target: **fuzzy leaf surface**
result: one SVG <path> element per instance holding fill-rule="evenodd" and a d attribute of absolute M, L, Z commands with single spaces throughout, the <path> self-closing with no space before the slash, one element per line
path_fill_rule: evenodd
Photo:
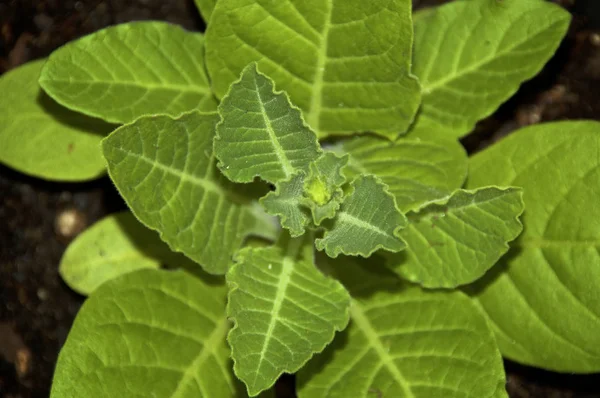
<path fill-rule="evenodd" d="M 402 138 L 393 143 L 368 137 L 359 137 L 344 142 L 342 146 L 343 151 L 350 154 L 349 166 L 345 173 L 352 177 L 367 174 L 376 174 L 389 188 L 390 192 L 394 195 L 397 205 L 404 212 L 418 208 L 421 204 L 448 196 L 463 185 L 467 174 L 468 159 L 465 151 L 461 144 L 455 140 L 442 139 L 433 141 L 407 138 Z"/>
<path fill-rule="evenodd" d="M 285 93 L 274 91 L 274 85 L 272 80 L 257 70 L 256 64 L 250 64 L 243 70 L 240 80 L 232 84 L 228 93 L 223 99 L 219 107 L 221 121 L 217 126 L 217 134 L 214 145 L 221 172 L 234 182 L 252 182 L 257 175 L 267 182 L 275 183 L 290 179 L 295 172 L 301 170 L 308 170 L 308 165 L 319 156 L 321 150 L 315 134 L 304 122 L 300 110 L 292 105 Z"/>
<path fill-rule="evenodd" d="M 412 39 L 411 0 L 314 0 L 308 1 L 286 0 L 219 0 L 206 33 L 206 61 L 216 95 L 221 98 L 249 62 L 257 62 L 260 69 L 274 80 L 278 88 L 287 92 L 293 103 L 302 109 L 310 126 L 322 137 L 329 134 L 341 135 L 364 131 L 376 131 L 389 138 L 395 138 L 400 131 L 405 131 L 413 119 L 420 100 L 419 82 L 410 74 Z"/>
<path fill-rule="evenodd" d="M 309 173 L 304 182 L 304 193 L 306 198 L 305 203 L 310 210 L 315 225 L 320 225 L 323 220 L 333 218 L 340 205 L 343 198 L 343 192 L 342 187 L 347 181 L 343 171 L 347 164 L 349 159 L 348 154 L 340 158 L 332 152 L 326 152 L 314 162 L 309 165 Z"/>
<path fill-rule="evenodd" d="M 65 282 L 74 290 L 81 294 L 88 295 L 102 284 L 121 275 L 143 268 L 158 268 L 162 264 L 177 267 L 187 263 L 192 263 L 189 259 L 172 251 L 159 237 L 155 232 L 145 227 L 128 211 L 107 216 L 94 224 L 77 237 L 67 248 L 61 260 L 59 272 Z"/>
<path fill-rule="evenodd" d="M 518 219 L 524 209 L 521 190 L 516 188 L 484 187 L 473 191 L 458 190 L 445 199 L 428 204 L 423 208 L 407 214 L 408 225 L 400 234 L 407 244 L 407 250 L 397 254 L 386 254 L 386 265 L 399 275 L 411 281 L 428 288 L 453 288 L 475 281 L 491 268 L 509 248 L 508 243 L 516 238 L 522 231 L 522 225 Z"/>
<path fill-rule="evenodd" d="M 392 397 L 399 398 L 436 397 L 459 398 L 467 397 L 490 398 L 507 398 L 503 362 L 483 313 L 461 292 L 426 291 L 399 281 L 393 276 L 380 274 L 369 263 L 358 266 L 348 257 L 339 262 L 335 272 L 352 294 L 349 326 L 322 353 L 311 360 L 297 375 L 298 398 Z"/>
<path fill-rule="evenodd" d="M 139 270 L 108 282 L 96 290 L 81 308 L 58 359 L 50 398 L 93 397 L 101 398 L 122 397 L 173 397 L 186 398 L 241 397 L 243 392 L 231 371 L 230 354 L 225 338 L 229 326 L 225 314 L 225 289 L 223 284 L 205 281 L 182 271 Z"/>
<path fill-rule="evenodd" d="M 529 365 L 561 372 L 600 372 L 600 253 L 600 207 L 598 201 L 600 189 L 600 122 L 562 122 L 532 126 L 516 132 L 497 144 L 471 158 L 468 188 L 491 184 L 521 186 L 526 210 L 522 217 L 524 231 L 511 246 L 511 250 L 492 271 L 469 291 L 488 315 L 503 355 L 513 360 Z"/>
<path fill-rule="evenodd" d="M 423 12 L 415 18 L 415 46 L 413 70 L 421 83 L 423 92 L 422 105 L 415 124 L 411 128 L 413 136 L 427 136 L 433 133 L 443 133 L 449 138 L 458 138 L 470 132 L 477 121 L 489 115 L 518 90 L 521 83 L 537 74 L 554 53 L 566 32 L 570 21 L 570 14 L 558 5 L 538 0 L 459 0 Z"/>
<path fill-rule="evenodd" d="M 0 162 L 23 173 L 48 180 L 61 181 L 82 181 L 94 179 L 105 173 L 105 165 L 99 147 L 100 140 L 112 130 L 113 126 L 94 119 L 83 116 L 62 107 L 44 93 L 36 82 L 46 60 L 38 60 L 26 64 L 8 72 L 0 77 L 0 92 L 4 93 L 0 98 Z"/>
<path fill-rule="evenodd" d="M 276 191 L 269 192 L 266 196 L 260 199 L 260 203 L 268 214 L 279 217 L 281 226 L 289 230 L 292 237 L 297 237 L 305 234 L 305 227 L 310 224 L 310 217 L 308 211 L 304 210 L 302 204 L 303 200 L 304 182 L 305 174 L 299 171 L 288 181 L 279 182 Z"/>
<path fill-rule="evenodd" d="M 122 24 L 104 29 L 67 44 L 52 53 L 40 76 L 39 83 L 50 96 L 67 108 L 114 123 L 130 123 L 142 115 L 165 114 L 175 116 L 190 110 L 214 111 L 217 103 L 212 94 L 204 66 L 204 39 L 201 34 L 188 32 L 175 25 L 154 21 Z"/>
<path fill-rule="evenodd" d="M 255 212 L 249 198 L 241 195 L 217 169 L 211 147 L 218 115 L 193 112 L 174 119 L 168 116 L 143 117 L 131 124 L 121 127 L 103 141 L 103 149 L 110 175 L 135 216 L 149 228 L 159 231 L 161 238 L 168 243 L 172 250 L 183 252 L 188 257 L 202 265 L 208 273 L 225 274 L 234 253 L 240 248 L 245 237 L 254 232 L 270 236 L 274 233 L 273 228 Z"/>
<path fill-rule="evenodd" d="M 253 396 L 265 389 L 271 387 L 283 372 L 293 373 L 299 370 L 315 353 L 320 352 L 331 342 L 336 331 L 344 330 L 348 322 L 348 311 L 350 300 L 348 293 L 340 283 L 323 275 L 315 266 L 312 254 L 312 241 L 304 238 L 294 239 L 285 239 L 276 246 L 265 248 L 246 248 L 241 250 L 227 275 L 227 282 L 230 289 L 227 313 L 235 325 L 227 337 L 231 347 L 235 374 L 246 384 L 249 395 Z"/>
<path fill-rule="evenodd" d="M 403 250 L 406 246 L 405 242 L 398 236 L 398 231 L 406 226 L 407 222 L 406 218 L 397 208 L 393 196 L 387 191 L 387 187 L 377 178 L 371 175 L 359 177 L 351 183 L 352 192 L 345 197 L 330 227 L 326 229 L 323 238 L 315 240 L 316 247 L 320 250 L 324 250 L 328 256 L 335 258 L 341 253 L 347 255 L 357 255 L 368 257 L 374 252 L 380 249 L 396 252 Z"/>

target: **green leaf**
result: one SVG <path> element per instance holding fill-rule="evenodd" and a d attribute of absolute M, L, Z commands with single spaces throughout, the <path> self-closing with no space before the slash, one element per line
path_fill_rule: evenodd
<path fill-rule="evenodd" d="M 472 0 L 468 1 L 455 1 L 427 11 L 415 19 L 415 46 L 413 70 L 421 82 L 423 93 L 421 110 L 412 128 L 413 136 L 427 136 L 439 130 L 450 138 L 460 137 L 470 132 L 477 121 L 491 114 L 516 91 L 522 82 L 536 75 L 554 53 L 567 30 L 570 20 L 570 14 L 557 5 L 538 0 Z"/>
<path fill-rule="evenodd" d="M 304 182 L 305 203 L 310 209 L 313 221 L 316 225 L 320 225 L 323 220 L 333 218 L 336 212 L 339 208 L 343 197 L 342 185 L 346 183 L 346 178 L 342 170 L 348 165 L 349 156 L 338 157 L 333 152 L 326 152 L 318 159 L 309 165 L 309 173 Z"/>
<path fill-rule="evenodd" d="M 299 373 L 297 381 L 299 398 L 393 397 L 400 398 L 435 397 L 454 398 L 470 397 L 485 398 L 507 398 L 502 360 L 491 332 L 481 311 L 461 292 L 426 291 L 398 281 L 392 276 L 382 274 L 371 266 L 372 260 L 364 267 L 359 267 L 346 257 L 336 268 L 340 277 L 353 296 L 350 313 L 350 325 L 323 352 L 308 363 Z"/>
<path fill-rule="evenodd" d="M 227 275 L 227 281 L 230 288 L 227 314 L 236 323 L 227 337 L 231 347 L 235 374 L 246 384 L 249 395 L 253 396 L 272 386 L 283 372 L 293 373 L 299 370 L 314 354 L 323 350 L 333 339 L 335 331 L 343 330 L 348 322 L 348 310 L 350 299 L 348 293 L 340 283 L 323 275 L 313 264 L 312 240 L 300 239 L 284 239 L 275 246 L 257 249 L 249 248 L 242 249 L 237 256 L 235 265 L 231 267 Z"/>
<path fill-rule="evenodd" d="M 297 237 L 305 234 L 305 227 L 310 224 L 310 217 L 308 211 L 302 208 L 305 174 L 300 172 L 292 176 L 290 180 L 278 183 L 276 191 L 269 192 L 266 196 L 260 199 L 261 204 L 267 213 L 280 218 L 280 222 L 283 227 L 289 230 L 291 237 Z"/>
<path fill-rule="evenodd" d="M 309 163 L 317 158 L 321 152 L 315 133 L 304 123 L 300 110 L 292 105 L 284 92 L 275 93 L 273 83 L 269 78 L 258 71 L 254 63 L 245 68 L 239 80 L 233 84 L 219 107 L 221 121 L 218 125 L 214 146 L 220 169 L 232 182 L 251 182 L 257 176 L 271 183 L 287 180 L 298 170 L 308 170 Z"/>
<path fill-rule="evenodd" d="M 207 24 L 209 23 L 212 13 L 216 5 L 218 0 L 194 0 L 196 6 L 200 12 L 203 19 Z"/>
<path fill-rule="evenodd" d="M 162 114 L 177 116 L 183 112 L 193 110 L 211 111 L 216 109 L 216 101 L 211 92 L 204 66 L 203 48 L 204 39 L 201 34 L 188 32 L 177 26 L 161 22 L 133 22 L 104 29 L 68 44 L 53 52 L 43 70 L 39 82 L 45 91 L 58 102 L 70 109 L 116 123 L 128 123 L 143 115 Z"/>
<path fill-rule="evenodd" d="M 82 181 L 97 178 L 105 172 L 105 165 L 98 147 L 103 136 L 109 133 L 113 127 L 100 121 L 80 115 L 63 108 L 42 92 L 37 82 L 45 60 L 38 60 L 24 65 L 8 72 L 0 77 L 0 92 L 4 93 L 0 98 L 0 162 L 23 173 L 50 180 L 65 181 Z"/>
<path fill-rule="evenodd" d="M 183 252 L 188 257 L 202 265 L 207 272 L 224 275 L 229 265 L 233 254 L 240 248 L 245 237 L 253 233 L 271 237 L 275 234 L 274 227 L 256 213 L 250 199 L 240 194 L 218 171 L 212 150 L 212 145 L 217 115 L 192 112 L 175 119 L 168 116 L 145 117 L 118 129 L 103 141 L 103 151 L 108 163 L 109 173 L 115 184 L 136 217 L 149 228 L 159 231 L 162 239 L 168 243 L 172 250 Z"/>
<path fill-rule="evenodd" d="M 328 256 L 335 258 L 341 253 L 348 255 L 360 255 L 366 258 L 379 249 L 397 252 L 406 248 L 405 241 L 399 238 L 399 230 L 406 226 L 407 221 L 403 214 L 397 210 L 393 196 L 388 192 L 386 185 L 375 177 L 370 175 L 359 177 L 351 183 L 352 192 L 345 197 L 340 209 L 337 213 L 331 227 L 326 230 L 323 238 L 315 241 L 316 247 L 320 250 L 325 250 Z"/>
<path fill-rule="evenodd" d="M 404 212 L 418 208 L 423 203 L 446 197 L 456 189 L 462 186 L 466 178 L 468 159 L 465 151 L 461 144 L 455 140 L 443 139 L 431 141 L 407 138 L 402 138 L 393 143 L 368 137 L 358 137 L 343 143 L 342 150 L 350 154 L 349 166 L 345 173 L 352 177 L 367 174 L 375 174 L 388 186 L 390 191 L 395 197 L 397 205 Z"/>
<path fill-rule="evenodd" d="M 389 138 L 395 138 L 400 131 L 405 131 L 413 119 L 420 100 L 420 90 L 418 82 L 410 73 L 412 41 L 411 4 L 410 0 L 347 0 L 339 3 L 329 0 L 315 0 L 308 2 L 284 0 L 251 1 L 245 0 L 220 0 L 212 15 L 206 35 L 206 61 L 216 95 L 221 98 L 249 62 L 258 62 L 259 68 L 276 82 L 278 88 L 287 92 L 293 102 L 303 110 L 309 124 L 321 137 L 331 134 L 351 134 L 364 131 L 377 131 Z"/>
<path fill-rule="evenodd" d="M 342 171 L 348 161 L 348 156 L 340 157 L 331 152 L 325 152 L 315 161 L 309 164 L 309 176 L 302 171 L 292 176 L 290 180 L 279 182 L 276 187 L 276 191 L 271 192 L 260 200 L 267 213 L 279 217 L 283 227 L 289 230 L 292 237 L 296 237 L 305 233 L 305 227 L 311 225 L 311 220 L 316 225 L 320 225 L 323 220 L 333 218 L 340 206 L 343 196 L 342 186 L 346 181 Z"/>
<path fill-rule="evenodd" d="M 76 238 L 68 247 L 61 260 L 59 271 L 64 281 L 74 290 L 81 294 L 87 295 L 91 293 L 102 284 L 121 275 L 143 268 L 158 268 L 161 264 L 165 264 L 176 267 L 186 264 L 190 260 L 180 255 L 172 252 L 166 244 L 161 241 L 156 233 L 143 226 L 130 212 L 123 212 L 108 216 L 97 222 Z"/>
<path fill-rule="evenodd" d="M 51 398 L 92 397 L 219 397 L 238 397 L 241 390 L 231 371 L 230 351 L 224 339 L 229 326 L 225 315 L 225 290 L 223 284 L 205 281 L 182 271 L 139 270 L 108 282 L 94 292 L 81 308 L 58 359 L 51 394 Z"/>
<path fill-rule="evenodd" d="M 600 122 L 562 122 L 533 126 L 520 130 L 471 159 L 468 187 L 473 188 L 489 184 L 511 185 L 523 187 L 526 211 L 523 216 L 524 232 L 511 246 L 511 250 L 483 281 L 478 282 L 471 292 L 489 316 L 503 355 L 515 361 L 542 368 L 565 372 L 600 372 L 600 253 L 600 207 L 597 200 L 600 195 Z"/>
<path fill-rule="evenodd" d="M 447 198 L 428 204 L 424 208 L 407 214 L 409 224 L 400 234 L 407 244 L 407 250 L 397 254 L 386 254 L 386 265 L 402 277 L 428 288 L 452 288 L 475 281 L 491 268 L 509 248 L 508 242 L 513 240 L 522 232 L 522 225 L 518 218 L 523 212 L 524 208 L 521 189 L 486 187 L 471 191 L 457 190 Z"/>

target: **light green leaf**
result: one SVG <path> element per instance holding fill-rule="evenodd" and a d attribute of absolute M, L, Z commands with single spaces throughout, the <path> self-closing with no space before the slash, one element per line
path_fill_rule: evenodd
<path fill-rule="evenodd" d="M 203 19 L 207 24 L 209 23 L 212 13 L 216 5 L 218 0 L 194 0 L 196 6 L 200 12 Z"/>
<path fill-rule="evenodd" d="M 231 347 L 235 374 L 246 384 L 249 394 L 253 396 L 272 386 L 283 372 L 293 373 L 299 370 L 314 354 L 323 350 L 333 339 L 335 331 L 343 330 L 348 322 L 349 294 L 340 283 L 323 275 L 313 264 L 312 239 L 283 239 L 277 246 L 256 249 L 250 248 L 242 249 L 236 259 L 237 263 L 231 267 L 227 275 L 227 281 L 230 288 L 227 314 L 236 323 L 227 337 Z"/>
<path fill-rule="evenodd" d="M 511 246 L 511 250 L 484 280 L 477 283 L 472 293 L 492 321 L 497 340 L 503 355 L 513 360 L 538 367 L 563 372 L 600 372 L 600 222 L 600 207 L 597 202 L 600 195 L 600 122 L 562 122 L 537 125 L 520 130 L 472 158 L 468 186 L 472 188 L 489 184 L 522 186 L 526 211 L 523 216 L 524 232 Z"/>
<path fill-rule="evenodd" d="M 507 398 L 502 360 L 491 332 L 481 311 L 461 292 L 435 292 L 422 290 L 394 280 L 393 276 L 377 274 L 369 262 L 366 267 L 359 267 L 347 258 L 339 262 L 338 273 L 353 297 L 350 314 L 351 320 L 349 325 L 324 352 L 313 359 L 297 374 L 298 398 L 394 397 L 399 398 L 437 397 L 452 398 L 474 397 L 481 398 Z"/>
<path fill-rule="evenodd" d="M 348 163 L 349 156 L 338 157 L 332 152 L 326 152 L 318 159 L 309 165 L 309 173 L 304 182 L 305 203 L 309 208 L 314 222 L 317 226 L 325 219 L 333 218 L 341 203 L 343 196 L 342 185 L 346 183 L 346 178 L 342 170 L 345 168 Z"/>
<path fill-rule="evenodd" d="M 217 96 L 221 98 L 249 62 L 258 62 L 259 68 L 276 82 L 278 88 L 287 92 L 293 102 L 303 110 L 309 124 L 321 137 L 331 134 L 348 134 L 365 131 L 377 131 L 389 138 L 395 138 L 400 131 L 405 131 L 413 119 L 420 100 L 420 89 L 417 81 L 410 73 L 412 42 L 411 0 L 347 0 L 343 1 L 325 0 L 298 1 L 292 0 L 220 0 L 212 15 L 206 35 L 206 57 L 208 70 Z"/>
<path fill-rule="evenodd" d="M 271 183 L 287 180 L 298 170 L 308 170 L 309 163 L 317 158 L 321 152 L 315 133 L 304 123 L 300 110 L 292 105 L 284 92 L 275 93 L 273 83 L 269 78 L 258 71 L 255 63 L 247 66 L 242 73 L 240 80 L 234 83 L 220 105 L 218 110 L 222 120 L 218 125 L 214 145 L 216 155 L 219 161 L 219 169 L 233 182 L 251 182 L 257 176 Z"/>
<path fill-rule="evenodd" d="M 174 250 L 183 252 L 188 257 L 202 265 L 208 273 L 225 274 L 233 254 L 240 248 L 245 237 L 252 233 L 262 234 L 271 238 L 275 233 L 274 228 L 255 212 L 249 198 L 241 195 L 218 171 L 212 151 L 212 145 L 217 115 L 192 112 L 175 119 L 168 116 L 145 117 L 118 129 L 103 141 L 103 151 L 108 163 L 109 173 L 115 184 L 136 217 L 148 227 L 159 231 L 162 239 Z"/>
<path fill-rule="evenodd" d="M 58 359 L 50 398 L 92 397 L 97 398 L 130 397 L 173 397 L 188 398 L 239 397 L 240 386 L 231 372 L 230 351 L 225 341 L 228 325 L 225 315 L 225 289 L 221 283 L 208 282 L 181 271 L 138 270 L 108 282 L 95 291 L 81 308 Z"/>
<path fill-rule="evenodd" d="M 521 83 L 538 73 L 557 48 L 569 25 L 570 14 L 557 5 L 541 0 L 464 0 L 442 5 L 415 18 L 415 46 L 413 70 L 420 80 L 423 92 L 422 106 L 416 121 L 412 128 L 413 136 L 427 136 L 438 131 L 444 132 L 449 138 L 460 137 L 470 132 L 477 121 L 492 113 L 517 90 Z"/>
<path fill-rule="evenodd" d="M 368 137 L 359 137 L 343 143 L 342 150 L 350 154 L 349 166 L 345 173 L 352 177 L 367 174 L 375 174 L 388 186 L 390 191 L 395 197 L 397 205 L 404 212 L 418 208 L 421 204 L 448 196 L 456 189 L 462 186 L 466 178 L 468 159 L 465 151 L 461 144 L 455 140 L 443 139 L 432 141 L 426 141 L 408 138 L 402 138 L 393 143 Z"/>
<path fill-rule="evenodd" d="M 291 237 L 297 237 L 305 234 L 305 227 L 310 224 L 310 218 L 308 210 L 302 208 L 304 187 L 304 179 L 305 175 L 300 172 L 292 176 L 290 180 L 278 183 L 276 191 L 270 192 L 259 201 L 267 213 L 276 216 L 280 217 L 281 226 L 289 230 Z"/>
<path fill-rule="evenodd" d="M 128 123 L 143 115 L 162 114 L 177 116 L 183 112 L 193 110 L 211 111 L 216 109 L 216 100 L 212 94 L 204 66 L 203 48 L 204 39 L 201 34 L 188 32 L 177 26 L 161 22 L 133 22 L 104 29 L 70 43 L 53 52 L 43 70 L 39 82 L 45 91 L 58 102 L 70 109 L 116 123 Z"/>
<path fill-rule="evenodd" d="M 408 214 L 408 225 L 400 234 L 407 244 L 407 250 L 397 254 L 386 254 L 386 265 L 402 277 L 428 288 L 452 288 L 473 282 L 490 269 L 509 248 L 508 242 L 513 240 L 522 232 L 522 225 L 518 218 L 523 212 L 524 208 L 521 189 L 486 187 L 471 191 L 458 190 L 448 197 L 429 204 L 419 210 Z"/>
<path fill-rule="evenodd" d="M 61 260 L 59 271 L 63 279 L 73 290 L 85 295 L 92 293 L 98 286 L 121 275 L 143 268 L 157 268 L 162 264 L 178 267 L 191 262 L 185 257 L 171 251 L 167 245 L 161 241 L 156 233 L 143 226 L 130 212 L 123 212 L 108 216 L 97 222 L 76 238 L 68 247 Z"/>
<path fill-rule="evenodd" d="M 113 127 L 103 122 L 80 115 L 63 108 L 42 92 L 37 82 L 45 60 L 37 60 L 10 71 L 0 77 L 0 92 L 4 93 L 0 98 L 0 162 L 23 173 L 50 180 L 65 181 L 80 181 L 93 179 L 105 173 L 105 165 L 99 149 L 99 144 L 104 135 L 108 134 Z"/>
<path fill-rule="evenodd" d="M 405 242 L 399 238 L 399 230 L 406 226 L 407 221 L 403 214 L 397 209 L 393 196 L 389 193 L 386 186 L 376 177 L 371 175 L 359 177 L 351 183 L 352 192 L 346 196 L 330 228 L 325 231 L 323 238 L 315 241 L 316 247 L 320 250 L 325 250 L 328 256 L 335 258 L 341 253 L 348 255 L 360 255 L 367 258 L 374 252 L 380 249 L 396 252 L 403 250 L 406 246 Z"/>

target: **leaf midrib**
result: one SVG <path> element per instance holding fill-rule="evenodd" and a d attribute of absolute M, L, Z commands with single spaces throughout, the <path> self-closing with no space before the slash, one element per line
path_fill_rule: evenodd
<path fill-rule="evenodd" d="M 183 171 L 167 166 L 145 156 L 127 150 L 121 147 L 115 147 L 116 150 L 126 154 L 149 164 L 167 173 L 175 176 L 181 179 L 192 183 L 205 189 L 205 191 L 212 192 L 226 198 L 231 199 L 230 193 L 224 190 L 224 189 L 214 182 L 206 179 L 197 177 Z"/>
<path fill-rule="evenodd" d="M 339 221 L 345 221 L 349 223 L 359 227 L 363 229 L 366 229 L 388 238 L 393 236 L 385 231 L 379 228 L 344 211 L 338 212 Z"/>
<path fill-rule="evenodd" d="M 394 379 L 402 389 L 406 398 L 415 398 L 408 382 L 404 377 L 394 362 L 394 359 L 389 354 L 366 315 L 360 307 L 360 303 L 356 300 L 353 299 L 350 306 L 350 312 L 352 321 L 364 334 L 369 344 L 375 351 L 381 359 L 381 363 L 387 368 Z"/>
<path fill-rule="evenodd" d="M 286 295 L 287 289 L 291 280 L 291 276 L 294 270 L 294 265 L 302 244 L 302 239 L 292 239 L 289 243 L 284 257 L 282 261 L 282 268 L 276 294 L 271 312 L 272 315 L 266 332 L 264 342 L 260 354 L 260 358 L 257 367 L 252 385 L 256 387 L 258 378 L 261 373 L 261 367 L 266 355 L 266 353 L 272 337 L 274 329 L 279 319 L 279 314 Z"/>
<path fill-rule="evenodd" d="M 423 96 L 424 98 L 433 94 L 437 88 L 448 84 L 448 83 L 461 78 L 483 67 L 488 63 L 505 56 L 534 37 L 530 35 L 525 38 L 527 39 L 517 43 L 513 43 L 514 45 L 502 51 L 500 51 L 491 56 L 473 64 L 459 72 L 453 75 L 449 75 L 431 84 L 427 81 L 421 80 Z M 538 35 L 558 24 L 564 21 L 559 20 L 541 29 L 534 35 Z"/>
<path fill-rule="evenodd" d="M 228 328 L 228 323 L 225 318 L 213 331 L 205 342 L 198 354 L 186 369 L 176 387 L 170 398 L 184 398 L 185 388 L 191 380 L 195 378 L 194 372 L 197 370 L 204 361 L 214 354 L 215 350 L 223 340 Z M 200 388 L 201 392 L 204 388 Z"/>
<path fill-rule="evenodd" d="M 254 82 L 256 89 L 255 91 L 257 99 L 265 125 L 270 140 L 276 155 L 279 160 L 281 164 L 282 170 L 284 172 L 286 180 L 290 178 L 294 170 L 294 168 L 287 157 L 285 151 L 281 145 L 275 132 L 272 126 L 269 118 L 266 111 L 263 100 L 260 94 L 260 89 L 257 81 L 255 78 Z"/>
<path fill-rule="evenodd" d="M 325 67 L 327 62 L 328 40 L 328 36 L 331 25 L 331 21 L 333 6 L 332 1 L 327 2 L 328 8 L 327 13 L 321 34 L 322 36 L 318 54 L 314 78 L 313 79 L 313 89 L 310 101 L 309 109 L 307 113 L 307 123 L 318 133 L 320 126 L 320 111 L 322 104 L 322 97 L 323 83 L 325 71 Z"/>
<path fill-rule="evenodd" d="M 163 84 L 138 82 L 118 81 L 92 80 L 88 82 L 82 81 L 74 81 L 62 79 L 41 79 L 39 83 L 43 85 L 43 82 L 54 83 L 63 83 L 72 86 L 81 85 L 88 86 L 97 84 L 111 86 L 120 86 L 160 90 L 167 90 L 171 91 L 200 94 L 206 96 L 212 94 L 209 88 L 202 87 L 202 86 L 187 84 L 186 85 L 180 84 Z"/>

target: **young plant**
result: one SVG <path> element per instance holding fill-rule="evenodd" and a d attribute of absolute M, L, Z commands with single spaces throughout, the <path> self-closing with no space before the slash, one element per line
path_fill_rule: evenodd
<path fill-rule="evenodd" d="M 205 36 L 159 22 L 137 22 L 109 28 L 64 46 L 43 62 L 29 64 L 2 77 L 0 88 L 23 90 L 0 111 L 0 159 L 13 167 L 50 180 L 73 180 L 97 177 L 103 157 L 110 177 L 132 211 L 107 217 L 77 238 L 66 251 L 59 270 L 70 287 L 90 296 L 79 313 L 57 363 L 51 397 L 95 396 L 222 397 L 273 395 L 272 386 L 283 373 L 295 373 L 298 397 L 507 397 L 501 355 L 531 365 L 567 372 L 588 372 L 600 370 L 600 301 L 594 287 L 600 280 L 595 198 L 598 192 L 600 122 L 566 122 L 528 127 L 469 159 L 457 139 L 509 98 L 523 81 L 535 75 L 553 53 L 567 29 L 570 16 L 559 7 L 541 0 L 482 0 L 456 1 L 412 15 L 410 0 L 344 1 L 221 0 L 197 2 L 208 26 Z M 24 133 L 43 141 L 46 133 L 24 128 L 23 114 L 57 131 L 48 146 L 53 152 L 36 164 L 39 148 L 18 146 Z M 121 124 L 96 147 L 109 123 Z M 31 82 L 37 74 L 45 95 Z M 180 270 L 159 270 L 161 263 Z M 87 125 L 102 126 L 92 133 Z"/>

